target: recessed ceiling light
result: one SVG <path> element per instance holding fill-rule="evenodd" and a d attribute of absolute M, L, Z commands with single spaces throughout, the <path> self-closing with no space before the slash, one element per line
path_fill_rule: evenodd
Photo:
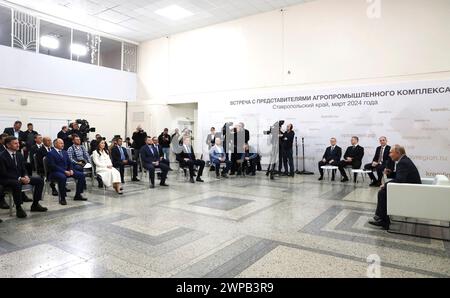
<path fill-rule="evenodd" d="M 193 15 L 193 13 L 177 5 L 172 5 L 165 8 L 155 11 L 156 14 L 160 15 L 172 20 L 180 20 L 189 17 Z"/>
<path fill-rule="evenodd" d="M 81 57 L 86 55 L 88 51 L 87 47 L 79 44 L 72 44 L 71 46 L 71 50 L 72 54 Z"/>
<path fill-rule="evenodd" d="M 48 35 L 47 35 L 40 37 L 40 45 L 41 47 L 54 50 L 59 48 L 60 44 L 59 40 L 56 37 Z"/>

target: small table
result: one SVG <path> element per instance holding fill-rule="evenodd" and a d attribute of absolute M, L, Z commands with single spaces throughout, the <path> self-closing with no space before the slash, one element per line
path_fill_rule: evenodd
<path fill-rule="evenodd" d="M 327 171 L 327 176 L 329 181 L 330 179 L 330 172 L 333 171 L 337 171 L 339 168 L 336 166 L 323 166 L 320 168 Z"/>
<path fill-rule="evenodd" d="M 370 173 L 371 173 L 373 172 L 369 170 L 359 169 L 353 169 L 352 172 L 353 174 L 357 174 L 357 176 L 355 182 L 356 184 L 357 182 L 358 173 L 359 175 L 360 173 L 363 179 L 363 182 L 365 182 L 365 176 Z"/>

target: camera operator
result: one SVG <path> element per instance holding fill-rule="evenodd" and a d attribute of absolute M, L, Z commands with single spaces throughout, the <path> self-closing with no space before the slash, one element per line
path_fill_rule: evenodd
<path fill-rule="evenodd" d="M 278 156 L 278 172 L 280 176 L 282 174 L 284 155 L 284 150 L 285 144 L 284 146 L 285 141 L 284 140 L 284 136 L 285 132 L 282 131 L 282 124 L 280 124 L 279 133 L 278 138 L 279 136 L 278 147 L 279 145 Z M 285 168 L 286 173 L 287 172 L 287 168 Z"/>
<path fill-rule="evenodd" d="M 68 133 L 68 138 L 67 140 L 68 148 L 72 146 L 73 146 L 73 142 L 74 136 L 78 136 L 80 137 L 82 142 L 84 141 L 82 137 L 82 133 L 81 133 L 79 125 L 77 122 L 73 122 L 70 126 L 71 129 Z"/>
<path fill-rule="evenodd" d="M 146 143 L 147 134 L 144 130 L 141 125 L 138 125 L 135 132 L 134 132 L 132 137 L 133 141 L 134 154 L 135 156 L 134 155 L 135 160 L 138 160 L 140 150 Z"/>
<path fill-rule="evenodd" d="M 294 177 L 294 173 L 293 150 L 293 143 L 295 135 L 295 133 L 293 130 L 293 124 L 288 124 L 287 126 L 287 130 L 283 135 L 282 140 L 283 160 L 281 161 L 280 159 L 280 165 L 282 161 L 283 161 L 285 171 L 284 176 L 287 176 Z M 288 170 L 288 162 L 289 164 L 289 173 Z"/>
<path fill-rule="evenodd" d="M 63 126 L 61 130 L 57 135 L 57 138 L 63 140 L 64 144 L 64 150 L 67 151 L 67 150 L 70 146 L 69 145 L 69 131 L 67 126 Z"/>

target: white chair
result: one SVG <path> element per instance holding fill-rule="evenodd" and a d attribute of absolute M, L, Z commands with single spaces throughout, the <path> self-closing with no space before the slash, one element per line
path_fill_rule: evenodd
<path fill-rule="evenodd" d="M 354 176 L 354 180 L 356 184 L 358 181 L 358 176 L 360 175 L 362 176 L 363 184 L 365 181 L 365 176 L 373 172 L 371 170 L 357 169 L 352 169 L 351 171 Z"/>
<path fill-rule="evenodd" d="M 4 192 L 5 196 L 9 197 L 9 215 L 11 216 L 13 215 L 13 211 L 14 203 L 13 196 L 11 191 L 7 189 L 5 189 Z M 29 185 L 23 185 L 22 188 L 22 193 L 25 192 L 29 192 L 33 193 L 33 186 Z"/>
<path fill-rule="evenodd" d="M 450 228 L 450 181 L 446 176 L 438 175 L 433 179 L 426 178 L 422 180 L 423 184 L 403 184 L 391 183 L 387 184 L 387 212 L 389 216 L 405 218 L 406 223 L 408 218 L 430 221 L 447 222 L 447 225 L 436 225 L 440 227 Z"/>
<path fill-rule="evenodd" d="M 336 166 L 323 166 L 320 168 L 327 172 L 327 176 L 329 181 L 330 179 L 330 172 L 333 172 L 333 170 L 335 175 L 336 173 L 339 168 Z"/>

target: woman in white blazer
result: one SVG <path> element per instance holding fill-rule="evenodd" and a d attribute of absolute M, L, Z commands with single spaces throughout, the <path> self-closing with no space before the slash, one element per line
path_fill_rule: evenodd
<path fill-rule="evenodd" d="M 98 148 L 93 153 L 92 160 L 96 167 L 96 173 L 101 177 L 104 184 L 107 187 L 113 186 L 116 192 L 121 195 L 123 194 L 121 186 L 121 179 L 120 172 L 116 169 L 113 166 L 108 150 L 106 146 L 106 142 L 103 140 L 98 144 Z"/>

